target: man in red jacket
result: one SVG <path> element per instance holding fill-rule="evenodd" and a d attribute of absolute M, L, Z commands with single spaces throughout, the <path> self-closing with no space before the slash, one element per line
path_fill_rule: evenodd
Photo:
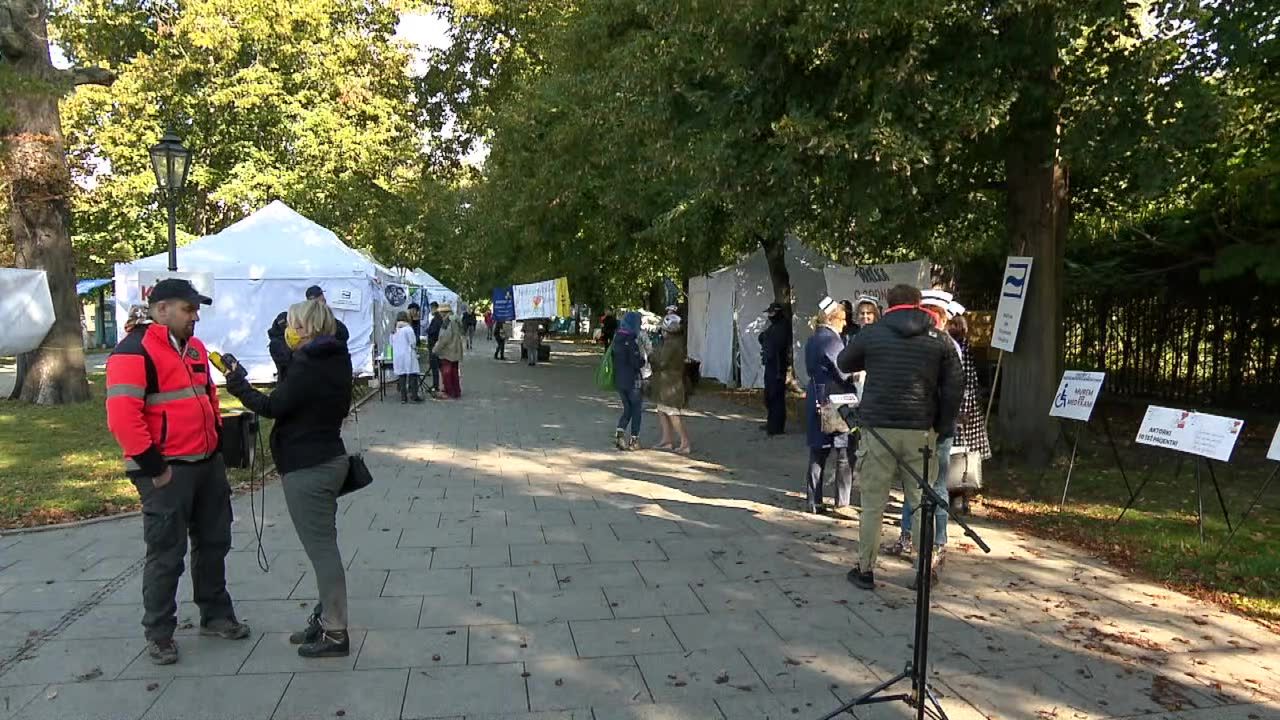
<path fill-rule="evenodd" d="M 198 293 L 187 280 L 167 279 L 158 282 L 148 298 L 150 322 L 137 325 L 117 346 L 107 361 L 106 402 L 108 427 L 123 450 L 126 472 L 141 495 L 146 558 L 143 576 L 144 627 L 151 661 L 162 666 L 178 662 L 178 650 L 173 638 L 177 612 L 176 595 L 190 535 L 193 594 L 201 614 L 200 634 L 238 640 L 250 636 L 250 627 L 237 621 L 225 582 L 225 557 L 230 549 L 232 512 L 229 486 L 219 446 L 220 419 L 217 392 L 210 375 L 206 347 L 193 335 L 200 305 L 211 305 L 211 299 Z"/>

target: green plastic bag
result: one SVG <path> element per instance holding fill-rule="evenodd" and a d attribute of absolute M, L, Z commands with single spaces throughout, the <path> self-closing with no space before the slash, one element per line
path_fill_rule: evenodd
<path fill-rule="evenodd" d="M 613 356 L 611 343 L 607 348 L 595 374 L 595 383 L 600 390 L 609 391 L 615 390 L 615 377 Z"/>

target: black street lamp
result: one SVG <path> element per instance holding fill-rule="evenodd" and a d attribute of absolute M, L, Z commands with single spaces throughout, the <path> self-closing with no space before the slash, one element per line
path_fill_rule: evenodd
<path fill-rule="evenodd" d="M 177 271 L 176 242 L 176 205 L 178 195 L 185 187 L 190 165 L 190 151 L 182 145 L 181 141 L 172 131 L 168 131 L 157 144 L 151 147 L 149 152 L 158 187 L 165 199 L 168 207 L 168 231 L 169 271 Z"/>

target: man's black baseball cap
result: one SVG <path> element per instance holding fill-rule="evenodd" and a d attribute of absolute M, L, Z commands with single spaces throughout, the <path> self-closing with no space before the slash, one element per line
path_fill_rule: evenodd
<path fill-rule="evenodd" d="M 177 278 L 168 278 L 156 283 L 149 297 L 149 303 L 153 304 L 164 300 L 184 300 L 193 304 L 202 305 L 212 305 L 212 299 L 198 293 L 194 287 L 188 280 Z"/>
<path fill-rule="evenodd" d="M 317 285 L 313 285 L 306 289 L 305 296 L 306 300 L 312 300 L 324 295 L 323 289 Z"/>

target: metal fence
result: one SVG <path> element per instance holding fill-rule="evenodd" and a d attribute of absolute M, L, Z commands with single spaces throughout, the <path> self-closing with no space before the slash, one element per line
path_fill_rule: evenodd
<path fill-rule="evenodd" d="M 1067 368 L 1106 370 L 1108 394 L 1207 408 L 1274 411 L 1280 408 L 1280 295 L 1249 280 L 1227 285 L 1203 286 L 1190 277 L 1186 283 L 1155 288 L 1079 292 L 1067 298 L 1065 310 L 1065 359 Z"/>

